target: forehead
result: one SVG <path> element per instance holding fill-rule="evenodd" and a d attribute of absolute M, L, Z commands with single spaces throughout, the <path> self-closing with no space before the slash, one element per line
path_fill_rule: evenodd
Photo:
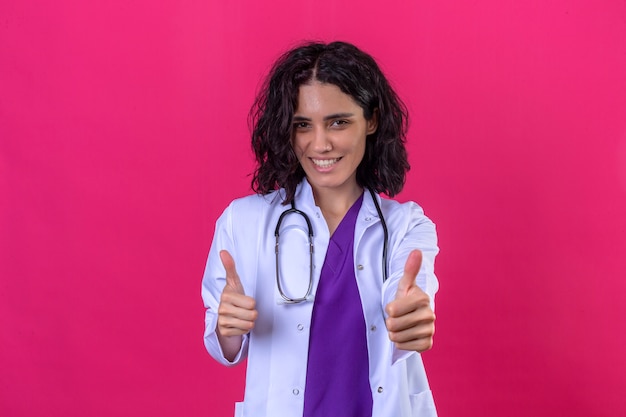
<path fill-rule="evenodd" d="M 345 93 L 336 85 L 327 83 L 321 83 L 317 80 L 306 84 L 302 84 L 299 88 L 296 113 L 327 113 L 352 111 L 354 112 L 361 108 L 356 101 L 349 95 Z"/>

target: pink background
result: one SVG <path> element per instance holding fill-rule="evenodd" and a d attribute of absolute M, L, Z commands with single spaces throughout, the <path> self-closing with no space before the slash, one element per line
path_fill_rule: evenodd
<path fill-rule="evenodd" d="M 409 148 L 413 168 L 400 200 L 418 200 L 438 226 L 441 250 L 437 268 L 441 286 L 437 302 L 438 325 L 434 349 L 424 355 L 440 416 L 626 416 L 626 2 L 622 1 L 334 1 L 162 1 L 3 0 L 0 6 L 0 416 L 231 416 L 234 402 L 242 397 L 244 368 L 227 369 L 216 365 L 204 350 L 200 281 L 216 218 L 229 201 L 248 192 L 252 162 L 245 117 L 261 78 L 278 54 L 301 39 L 349 40 L 376 56 L 412 113 Z"/>

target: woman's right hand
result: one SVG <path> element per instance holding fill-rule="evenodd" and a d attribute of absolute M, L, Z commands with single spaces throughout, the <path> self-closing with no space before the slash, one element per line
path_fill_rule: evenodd
<path fill-rule="evenodd" d="M 245 295 L 244 290 L 236 270 L 234 260 L 227 250 L 222 250 L 220 253 L 220 259 L 226 271 L 226 283 L 221 296 L 218 311 L 217 335 L 225 357 L 230 361 L 234 359 L 241 348 L 242 340 L 242 336 L 250 332 L 253 328 L 258 315 L 255 299 Z"/>

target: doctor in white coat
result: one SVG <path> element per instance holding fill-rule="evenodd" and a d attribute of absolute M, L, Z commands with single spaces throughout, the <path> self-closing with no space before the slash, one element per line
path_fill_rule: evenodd
<path fill-rule="evenodd" d="M 276 62 L 252 110 L 253 129 L 252 144 L 258 162 L 252 186 L 256 194 L 233 201 L 218 220 L 203 279 L 202 294 L 206 309 L 204 342 L 209 354 L 227 367 L 248 360 L 244 400 L 235 406 L 235 415 L 253 417 L 368 416 L 383 417 L 437 416 L 420 353 L 432 347 L 434 331 L 434 296 L 438 288 L 433 262 L 438 251 L 435 227 L 415 202 L 401 203 L 377 195 L 381 192 L 393 197 L 402 189 L 408 167 L 405 146 L 407 112 L 373 59 L 349 43 L 335 42 L 329 44 L 311 43 L 290 50 Z"/>

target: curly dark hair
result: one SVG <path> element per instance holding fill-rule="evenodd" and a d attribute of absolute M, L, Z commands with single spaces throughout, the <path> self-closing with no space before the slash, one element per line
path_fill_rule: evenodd
<path fill-rule="evenodd" d="M 372 57 L 351 44 L 337 41 L 328 44 L 313 42 L 302 45 L 286 52 L 276 61 L 257 96 L 249 115 L 249 122 L 252 132 L 252 145 L 257 163 L 252 182 L 252 189 L 259 194 L 265 194 L 283 187 L 287 193 L 283 204 L 288 204 L 293 200 L 298 183 L 304 178 L 305 174 L 292 148 L 292 119 L 298 103 L 299 87 L 312 81 L 336 85 L 346 94 L 350 95 L 363 110 L 365 119 L 370 120 L 376 114 L 378 121 L 377 130 L 367 137 L 365 154 L 357 170 L 356 177 L 358 185 L 393 196 L 400 192 L 404 185 L 409 165 L 405 146 L 408 123 L 408 115 L 405 105 L 396 94 Z"/>

